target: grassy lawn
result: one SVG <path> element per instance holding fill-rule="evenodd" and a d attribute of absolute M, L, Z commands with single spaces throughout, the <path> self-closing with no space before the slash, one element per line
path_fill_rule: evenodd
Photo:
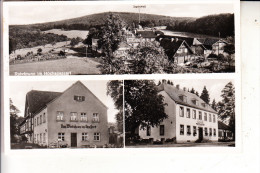
<path fill-rule="evenodd" d="M 28 73 L 47 72 L 70 72 L 71 75 L 84 74 L 100 74 L 100 71 L 98 67 L 99 63 L 92 60 L 88 58 L 80 58 L 72 56 L 70 56 L 65 59 L 54 60 L 50 61 L 34 62 L 30 63 L 18 64 L 10 65 L 10 75 L 15 75 L 15 72 L 24 72 Z"/>

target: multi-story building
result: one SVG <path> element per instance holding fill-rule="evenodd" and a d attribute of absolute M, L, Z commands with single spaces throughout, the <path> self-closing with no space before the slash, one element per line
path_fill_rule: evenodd
<path fill-rule="evenodd" d="M 107 108 L 84 84 L 79 81 L 73 84 L 73 85 L 63 92 L 56 92 L 32 90 L 26 94 L 25 113 L 25 118 L 20 127 L 21 134 L 25 134 L 27 137 L 29 142 L 49 147 L 56 146 L 81 147 L 85 147 L 94 145 L 98 146 L 102 146 L 108 143 L 109 136 L 108 131 Z"/>
<path fill-rule="evenodd" d="M 168 104 L 165 107 L 165 113 L 169 116 L 157 127 L 148 127 L 144 130 L 140 129 L 139 134 L 140 138 L 145 139 L 149 139 L 155 141 L 160 140 L 158 141 L 174 140 L 178 143 L 186 142 L 205 141 L 218 141 L 218 126 L 217 113 L 207 104 L 198 96 L 183 89 L 180 89 L 179 85 L 174 86 L 167 84 L 164 81 L 158 88 L 159 93 L 164 97 L 164 102 Z"/>

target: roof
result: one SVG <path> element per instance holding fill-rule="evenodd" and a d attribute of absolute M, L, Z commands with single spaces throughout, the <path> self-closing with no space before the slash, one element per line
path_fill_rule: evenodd
<path fill-rule="evenodd" d="M 52 102 L 58 98 L 64 93 L 75 85 L 78 84 L 80 84 L 84 86 L 84 88 L 88 90 L 103 106 L 107 108 L 107 106 L 105 105 L 81 82 L 79 81 L 78 81 L 72 85 L 67 89 L 63 92 L 56 92 L 46 91 L 32 90 L 26 94 L 26 105 L 29 106 L 29 110 L 32 115 L 36 114 L 37 113 L 47 106 L 47 104 L 51 103 Z"/>
<path fill-rule="evenodd" d="M 156 32 L 154 31 L 137 31 L 136 34 L 144 38 L 156 38 L 157 36 Z"/>
<path fill-rule="evenodd" d="M 218 129 L 226 130 L 230 130 L 229 126 L 224 123 L 220 121 L 218 121 Z"/>
<path fill-rule="evenodd" d="M 197 39 L 205 45 L 211 46 L 218 41 L 220 40 L 218 39 L 210 38 L 208 38 L 204 39 Z"/>
<path fill-rule="evenodd" d="M 163 38 L 167 38 L 169 39 L 174 38 L 174 39 L 178 38 L 178 40 L 185 40 L 188 45 L 190 46 L 195 45 L 203 45 L 201 41 L 199 39 L 191 37 L 187 37 L 175 36 L 164 35 L 160 35 L 158 38 L 158 39 Z"/>
<path fill-rule="evenodd" d="M 213 113 L 217 113 L 211 106 L 206 103 L 199 97 L 197 95 L 181 89 L 179 89 L 176 87 L 175 86 L 164 83 L 163 83 L 159 86 L 158 87 L 158 91 L 165 91 L 169 96 L 169 97 L 177 103 L 183 105 L 195 108 L 206 111 Z M 186 96 L 187 100 L 187 102 L 185 102 L 178 97 L 182 95 Z M 197 105 L 196 105 L 191 101 L 195 99 L 197 100 L 199 104 Z M 207 105 L 207 107 L 203 107 L 201 103 L 203 103 Z"/>
<path fill-rule="evenodd" d="M 162 40 L 161 38 L 160 45 L 161 46 L 166 50 L 170 50 L 171 52 L 170 54 L 174 56 L 177 51 L 182 44 L 184 44 L 189 50 L 189 51 L 193 53 L 193 52 L 189 46 L 186 42 L 185 40 L 174 40 L 172 41 L 171 39 L 167 38 L 163 38 Z"/>
<path fill-rule="evenodd" d="M 31 91 L 27 93 L 26 98 L 27 106 L 29 106 L 29 109 L 30 113 L 34 114 L 45 107 L 46 107 L 47 103 L 51 102 L 53 100 L 62 94 L 61 92 L 42 91 L 36 90 L 31 90 Z"/>

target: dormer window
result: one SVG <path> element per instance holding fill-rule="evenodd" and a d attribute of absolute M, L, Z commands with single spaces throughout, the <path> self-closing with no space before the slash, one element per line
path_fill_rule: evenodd
<path fill-rule="evenodd" d="M 194 99 L 192 101 L 193 104 L 198 105 L 198 100 Z"/>
<path fill-rule="evenodd" d="M 179 98 L 181 100 L 184 102 L 187 102 L 187 96 L 183 95 L 180 95 Z"/>
<path fill-rule="evenodd" d="M 207 104 L 205 103 L 201 103 L 201 105 L 205 108 L 207 108 Z"/>
<path fill-rule="evenodd" d="M 80 102 L 85 101 L 85 96 L 74 96 L 74 100 Z"/>

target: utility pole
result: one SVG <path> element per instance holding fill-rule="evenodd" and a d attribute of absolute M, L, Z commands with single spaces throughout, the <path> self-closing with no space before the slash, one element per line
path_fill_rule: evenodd
<path fill-rule="evenodd" d="M 133 8 L 138 8 L 139 16 L 139 25 L 140 23 L 140 9 L 142 8 L 146 8 L 146 6 L 144 5 L 134 5 Z"/>
<path fill-rule="evenodd" d="M 218 56 L 219 54 L 219 46 L 220 36 L 220 32 L 218 32 L 219 37 L 218 44 Z"/>

